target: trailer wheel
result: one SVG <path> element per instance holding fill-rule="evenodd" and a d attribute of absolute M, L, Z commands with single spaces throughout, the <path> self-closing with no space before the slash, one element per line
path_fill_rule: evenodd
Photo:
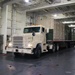
<path fill-rule="evenodd" d="M 41 55 L 41 49 L 42 48 L 38 47 L 36 48 L 35 48 L 34 52 L 34 56 L 35 58 L 39 58 Z"/>
<path fill-rule="evenodd" d="M 59 51 L 59 46 L 58 44 L 56 50 Z"/>
<path fill-rule="evenodd" d="M 52 51 L 53 53 L 56 52 L 56 47 L 54 43 Z"/>

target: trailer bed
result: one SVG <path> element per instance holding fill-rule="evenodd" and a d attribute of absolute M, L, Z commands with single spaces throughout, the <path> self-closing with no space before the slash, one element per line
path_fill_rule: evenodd
<path fill-rule="evenodd" d="M 53 45 L 53 46 L 57 51 L 58 47 L 60 49 L 67 48 L 71 48 L 75 46 L 75 41 L 71 40 L 47 40 L 47 44 L 49 45 Z"/>

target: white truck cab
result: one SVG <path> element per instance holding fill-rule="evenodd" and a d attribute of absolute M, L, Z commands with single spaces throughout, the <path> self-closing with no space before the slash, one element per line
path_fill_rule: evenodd
<path fill-rule="evenodd" d="M 34 26 L 29 26 L 25 27 L 23 31 L 23 35 L 14 35 L 12 38 L 11 44 L 10 42 L 8 46 L 7 52 L 14 52 L 14 54 L 16 57 L 19 53 L 24 54 L 34 54 L 36 58 L 37 57 L 40 57 L 41 53 L 48 51 L 46 48 L 47 48 L 46 45 L 46 30 L 44 26 L 40 25 L 32 25 Z"/>

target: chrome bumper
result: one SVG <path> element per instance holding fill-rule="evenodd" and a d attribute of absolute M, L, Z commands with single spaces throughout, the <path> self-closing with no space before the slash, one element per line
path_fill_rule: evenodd
<path fill-rule="evenodd" d="M 33 54 L 32 49 L 30 48 L 25 48 L 27 49 L 23 48 L 22 49 L 16 48 L 7 48 L 7 50 L 5 51 L 10 52 L 16 53 L 15 52 L 21 53 L 32 54 Z"/>

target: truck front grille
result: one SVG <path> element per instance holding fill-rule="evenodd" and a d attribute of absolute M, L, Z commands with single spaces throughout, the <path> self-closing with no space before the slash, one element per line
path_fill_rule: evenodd
<path fill-rule="evenodd" d="M 14 36 L 13 39 L 13 46 L 14 48 L 18 47 L 19 48 L 23 48 L 23 37 L 21 36 Z"/>

